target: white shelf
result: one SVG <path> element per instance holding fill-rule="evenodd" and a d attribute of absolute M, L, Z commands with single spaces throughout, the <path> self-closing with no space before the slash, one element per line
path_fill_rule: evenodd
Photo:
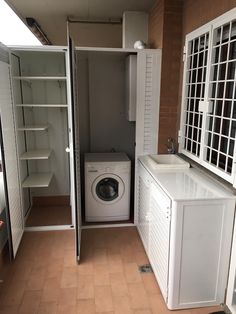
<path fill-rule="evenodd" d="M 68 78 L 65 76 L 14 76 L 13 78 L 16 80 L 65 80 Z"/>
<path fill-rule="evenodd" d="M 50 108 L 54 107 L 56 108 L 59 107 L 68 107 L 68 105 L 66 104 L 16 104 L 16 107 L 52 107 Z"/>
<path fill-rule="evenodd" d="M 26 152 L 21 155 L 20 160 L 34 160 L 47 159 L 49 158 L 52 151 L 51 149 L 44 149 L 40 150 L 34 150 Z"/>
<path fill-rule="evenodd" d="M 44 187 L 48 187 L 50 183 L 53 176 L 53 173 L 35 173 L 31 174 L 26 178 L 22 184 L 22 187 L 25 188 L 31 188 Z"/>
<path fill-rule="evenodd" d="M 19 127 L 18 126 L 18 131 L 44 131 L 48 129 L 49 125 L 27 125 Z"/>

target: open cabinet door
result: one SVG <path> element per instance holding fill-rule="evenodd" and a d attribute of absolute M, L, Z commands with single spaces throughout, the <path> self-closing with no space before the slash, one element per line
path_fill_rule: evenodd
<path fill-rule="evenodd" d="M 135 163 L 135 225 L 139 225 L 140 215 L 140 205 L 139 201 L 140 197 L 139 173 L 138 160 L 140 156 L 152 154 L 157 154 L 158 141 L 159 121 L 160 86 L 161 64 L 161 50 L 145 50 L 145 49 L 137 53 L 137 92 L 136 125 L 136 140 Z"/>
<path fill-rule="evenodd" d="M 159 49 L 154 51 L 150 50 L 143 50 L 138 52 L 137 61 L 137 99 L 136 122 L 136 158 L 143 155 L 156 154 L 158 145 L 159 116 L 160 90 L 161 61 L 161 50 Z"/>
<path fill-rule="evenodd" d="M 75 216 L 73 220 L 75 224 L 76 238 L 76 247 L 77 261 L 81 260 L 80 259 L 81 233 L 81 199 L 80 164 L 80 157 L 79 140 L 78 142 L 79 134 L 78 125 L 77 120 L 78 122 L 77 86 L 76 63 L 76 59 L 74 46 L 71 38 L 69 38 L 69 62 L 70 80 L 71 94 L 71 102 L 68 109 L 69 121 L 69 137 L 70 165 L 70 172 L 71 194 L 71 201 L 72 211 Z"/>
<path fill-rule="evenodd" d="M 8 49 L 1 44 L 0 47 L 0 112 L 2 128 L 2 138 L 4 151 L 3 151 L 5 159 L 6 183 L 7 188 L 10 223 L 10 227 L 13 252 L 13 256 L 15 257 L 24 231 L 24 222 L 22 206 L 21 187 L 19 172 L 16 131 L 15 127 L 13 102 L 10 65 L 10 57 Z"/>

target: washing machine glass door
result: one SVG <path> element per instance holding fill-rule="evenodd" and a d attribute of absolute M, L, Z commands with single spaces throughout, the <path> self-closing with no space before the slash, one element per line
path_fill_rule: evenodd
<path fill-rule="evenodd" d="M 96 199 L 97 200 L 102 203 L 114 203 L 121 199 L 124 193 L 124 184 L 120 177 L 112 174 L 106 174 L 99 176 L 95 181 L 93 185 L 93 195 Z"/>

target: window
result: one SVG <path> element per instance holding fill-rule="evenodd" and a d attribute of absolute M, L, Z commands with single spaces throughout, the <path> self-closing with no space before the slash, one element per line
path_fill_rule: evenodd
<path fill-rule="evenodd" d="M 236 153 L 235 145 L 236 125 L 236 17 L 236 8 L 225 14 L 197 30 L 186 36 L 186 49 L 182 104 L 182 111 L 180 141 L 180 151 L 231 183 L 236 187 L 235 171 Z"/>

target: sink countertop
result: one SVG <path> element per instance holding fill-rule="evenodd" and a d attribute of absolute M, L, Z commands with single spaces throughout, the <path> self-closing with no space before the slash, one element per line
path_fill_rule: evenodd
<path fill-rule="evenodd" d="M 139 159 L 142 164 L 148 171 L 152 176 L 160 185 L 167 195 L 174 200 L 196 200 L 213 199 L 236 198 L 232 193 L 221 185 L 199 172 L 199 170 L 193 168 L 181 169 L 170 169 L 160 170 L 153 167 L 153 162 L 150 162 L 150 156 L 143 156 L 139 158 Z"/>

